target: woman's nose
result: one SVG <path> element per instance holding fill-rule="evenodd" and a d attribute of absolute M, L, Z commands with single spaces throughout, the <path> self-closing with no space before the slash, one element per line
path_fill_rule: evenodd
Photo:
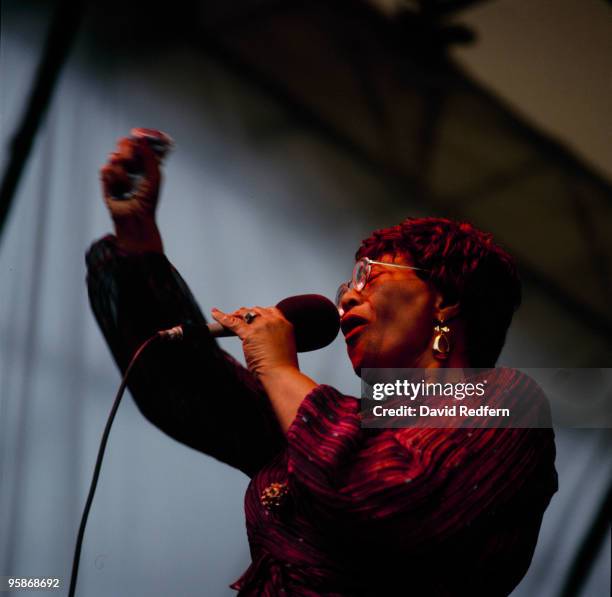
<path fill-rule="evenodd" d="M 341 316 L 346 313 L 356 305 L 360 304 L 361 300 L 360 293 L 353 288 L 349 288 L 344 294 L 340 300 L 339 309 Z"/>

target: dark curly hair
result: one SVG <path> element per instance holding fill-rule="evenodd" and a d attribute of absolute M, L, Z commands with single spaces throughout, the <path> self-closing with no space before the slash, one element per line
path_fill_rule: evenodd
<path fill-rule="evenodd" d="M 415 271 L 418 276 L 430 282 L 449 303 L 460 303 L 461 316 L 466 323 L 466 346 L 470 367 L 493 367 L 504 344 L 507 330 L 514 314 L 521 302 L 521 284 L 514 259 L 493 241 L 492 235 L 481 231 L 468 222 L 458 222 L 443 218 L 426 217 L 422 218 L 408 218 L 398 225 L 376 231 L 362 243 L 356 254 L 356 259 L 367 257 L 375 259 L 385 254 L 404 255 L 417 267 L 429 270 L 428 272 Z"/>

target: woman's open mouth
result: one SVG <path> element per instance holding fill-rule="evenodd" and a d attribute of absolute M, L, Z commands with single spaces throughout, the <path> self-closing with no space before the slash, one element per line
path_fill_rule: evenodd
<path fill-rule="evenodd" d="M 368 321 L 362 317 L 354 315 L 349 315 L 341 320 L 341 328 L 347 342 L 354 340 L 363 330 L 368 323 Z"/>
<path fill-rule="evenodd" d="M 345 336 L 345 341 L 348 342 L 352 341 L 363 331 L 367 324 L 363 324 L 355 328 L 349 332 L 349 334 Z"/>

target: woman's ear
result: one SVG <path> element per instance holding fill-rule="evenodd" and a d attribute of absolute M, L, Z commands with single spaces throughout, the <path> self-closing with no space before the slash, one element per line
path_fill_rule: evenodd
<path fill-rule="evenodd" d="M 441 293 L 437 292 L 435 301 L 434 310 L 437 320 L 447 322 L 455 318 L 460 314 L 461 310 L 459 301 L 451 302 L 445 299 Z"/>

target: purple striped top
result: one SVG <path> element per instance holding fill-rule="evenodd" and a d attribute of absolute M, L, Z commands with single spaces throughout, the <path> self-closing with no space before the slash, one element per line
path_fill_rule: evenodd
<path fill-rule="evenodd" d="M 246 526 L 253 564 L 232 586 L 242 596 L 273 596 L 508 595 L 525 574 L 532 557 L 544 511 L 557 488 L 553 429 L 366 429 L 361 426 L 358 400 L 325 385 L 317 386 L 303 401 L 285 438 L 258 381 L 209 337 L 187 346 L 183 344 L 153 346 L 135 371 L 129 388 L 141 412 L 168 435 L 247 473 L 252 478 L 245 497 Z M 163 255 L 124 256 L 118 253 L 111 236 L 94 243 L 87 256 L 89 296 L 97 319 L 120 368 L 124 370 L 134 349 L 156 330 L 187 321 L 205 321 L 185 283 Z M 488 375 L 489 383 L 530 402 L 538 417 L 548 417 L 547 401 L 535 383 L 519 372 L 501 368 Z"/>

